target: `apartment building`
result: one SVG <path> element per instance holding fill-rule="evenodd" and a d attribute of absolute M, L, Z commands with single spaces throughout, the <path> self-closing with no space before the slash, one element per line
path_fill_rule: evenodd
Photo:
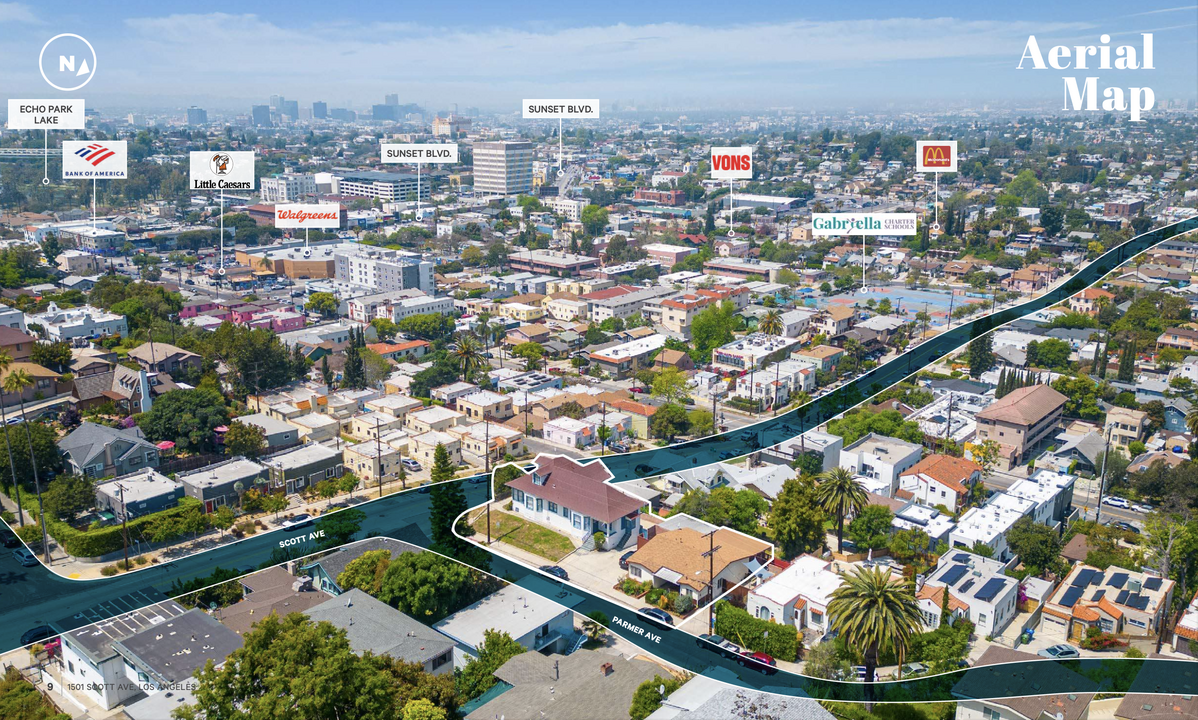
<path fill-rule="evenodd" d="M 1131 443 L 1144 439 L 1150 421 L 1147 412 L 1116 406 L 1112 406 L 1106 415 L 1104 429 L 1105 434 L 1109 437 L 1112 448 L 1118 448 L 1129 455 L 1128 447 Z"/>
<path fill-rule="evenodd" d="M 923 449 L 921 445 L 873 433 L 869 433 L 854 443 L 842 449 L 840 453 L 839 466 L 851 471 L 866 490 L 885 497 L 895 497 L 901 475 L 919 462 L 922 456 Z"/>
<path fill-rule="evenodd" d="M 1155 636 L 1168 619 L 1175 584 L 1172 580 L 1111 565 L 1103 571 L 1079 562 L 1045 602 L 1039 633 L 1043 636 L 1079 644 L 1091 627 L 1112 634 L 1139 636 Z"/>
<path fill-rule="evenodd" d="M 91 306 L 62 309 L 55 303 L 51 301 L 45 312 L 29 315 L 28 322 L 41 325 L 51 341 L 72 341 L 98 338 L 115 335 L 125 338 L 128 334 L 126 317 Z"/>
<path fill-rule="evenodd" d="M 949 592 L 949 612 L 973 623 L 979 636 L 1000 635 L 1017 613 L 1019 582 L 1014 578 L 1005 575 L 1005 563 L 964 551 L 950 551 L 941 556 L 937 566 L 917 590 L 917 599 L 925 630 L 930 631 L 940 627 L 944 592 Z"/>
<path fill-rule="evenodd" d="M 993 440 L 999 444 L 1001 456 L 1009 466 L 1023 463 L 1042 442 L 1054 434 L 1059 424 L 1067 397 L 1047 385 L 1035 385 L 1014 390 L 976 415 L 978 442 Z"/>
<path fill-rule="evenodd" d="M 340 176 L 337 182 L 338 191 L 341 195 L 377 198 L 385 202 L 395 202 L 415 199 L 419 193 L 419 199 L 427 201 L 431 196 L 431 179 L 427 175 L 420 181 L 415 173 L 399 173 L 375 171 L 361 171 Z"/>
<path fill-rule="evenodd" d="M 417 289 L 430 296 L 435 293 L 434 264 L 416 257 L 412 257 L 396 250 L 366 246 L 349 246 L 341 245 L 333 253 L 334 277 L 338 281 L 382 291 Z"/>
<path fill-rule="evenodd" d="M 283 173 L 259 179 L 261 199 L 263 203 L 296 203 L 316 194 L 317 190 L 314 175 L 299 173 Z"/>
<path fill-rule="evenodd" d="M 477 195 L 512 195 L 531 192 L 533 176 L 532 168 L 534 151 L 532 142 L 520 141 L 489 141 L 474 143 L 472 147 L 473 159 L 474 190 Z"/>

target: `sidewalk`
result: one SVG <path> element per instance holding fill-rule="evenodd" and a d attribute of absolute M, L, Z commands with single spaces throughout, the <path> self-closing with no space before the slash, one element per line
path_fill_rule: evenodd
<path fill-rule="evenodd" d="M 131 540 L 129 555 L 130 561 L 139 556 L 149 559 L 150 563 L 135 566 L 133 571 L 151 567 L 154 561 L 166 562 L 173 561 L 226 544 L 230 544 L 239 540 L 230 532 L 211 529 L 196 538 L 188 538 L 159 547 Z M 275 518 L 275 513 L 257 513 L 237 516 L 237 523 L 260 520 L 266 526 L 265 530 L 258 528 L 259 533 L 274 530 L 289 515 L 307 513 L 319 518 L 331 503 L 346 503 L 352 508 L 380 498 L 379 485 L 355 489 L 352 496 L 343 493 L 327 500 L 321 498 L 308 503 L 298 494 L 289 496 L 290 505 Z M 121 561 L 122 557 L 99 563 L 82 562 L 69 556 L 50 537 L 51 571 L 60 576 L 76 580 L 102 578 L 102 569 Z M 382 485 L 382 497 L 405 491 L 404 486 L 397 480 Z M 405 489 L 413 489 L 428 482 L 426 478 L 408 477 Z M 16 512 L 16 505 L 10 498 L 0 493 L 0 503 L 5 509 Z M 27 510 L 24 514 L 28 524 L 34 521 Z M 461 474 L 464 478 L 476 474 L 472 471 Z M 39 561 L 43 557 L 38 553 Z"/>

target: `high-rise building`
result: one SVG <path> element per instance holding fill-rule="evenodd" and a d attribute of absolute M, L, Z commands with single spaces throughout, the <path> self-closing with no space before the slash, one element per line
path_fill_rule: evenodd
<path fill-rule="evenodd" d="M 328 116 L 328 112 L 327 103 L 320 101 L 316 101 L 312 103 L 312 115 L 313 119 L 326 119 Z"/>
<path fill-rule="evenodd" d="M 206 111 L 204 109 L 194 106 L 192 106 L 186 109 L 186 121 L 188 125 L 202 125 L 207 124 L 208 120 Z"/>
<path fill-rule="evenodd" d="M 316 194 L 317 190 L 314 176 L 309 174 L 289 173 L 260 178 L 260 195 L 263 203 L 285 203 L 302 201 L 307 196 Z"/>
<path fill-rule="evenodd" d="M 398 105 L 383 104 L 383 105 L 376 104 L 372 106 L 372 116 L 375 121 L 396 121 L 400 119 L 398 111 Z"/>
<path fill-rule="evenodd" d="M 447 118 L 435 117 L 432 125 L 433 131 L 433 135 L 437 137 L 443 137 L 456 138 L 464 136 L 469 133 L 472 123 L 471 119 L 454 114 Z"/>
<path fill-rule="evenodd" d="M 270 95 L 270 109 L 277 111 L 281 111 L 285 100 L 283 96 L 279 95 Z"/>
<path fill-rule="evenodd" d="M 476 194 L 489 195 L 507 195 L 531 192 L 532 186 L 533 144 L 526 141 L 494 141 L 474 143 L 473 148 L 473 162 L 474 190 Z"/>
<path fill-rule="evenodd" d="M 397 92 L 392 94 L 385 94 L 385 105 L 395 106 L 399 105 L 399 100 Z"/>
<path fill-rule="evenodd" d="M 328 113 L 330 118 L 344 122 L 354 122 L 357 118 L 356 112 L 345 108 L 332 108 Z"/>
<path fill-rule="evenodd" d="M 256 105 L 252 106 L 251 117 L 253 125 L 261 127 L 272 127 L 271 116 L 271 110 L 270 106 Z"/>
<path fill-rule="evenodd" d="M 281 109 L 281 113 L 292 122 L 299 120 L 299 110 L 298 101 L 292 100 L 285 100 Z"/>

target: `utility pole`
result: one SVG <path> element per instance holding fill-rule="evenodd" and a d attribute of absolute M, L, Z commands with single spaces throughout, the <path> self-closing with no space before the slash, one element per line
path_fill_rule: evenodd
<path fill-rule="evenodd" d="M 376 455 L 378 463 L 378 478 L 379 498 L 383 497 L 383 459 L 381 453 L 381 444 L 380 421 L 376 415 Z"/>
<path fill-rule="evenodd" d="M 718 527 L 707 534 L 709 541 L 709 550 L 701 555 L 707 557 L 709 561 L 709 575 L 708 582 L 709 600 L 708 604 L 709 622 L 709 633 L 714 633 L 714 593 L 715 589 L 714 570 L 714 553 L 723 547 L 714 545 L 714 536 L 718 529 Z"/>
<path fill-rule="evenodd" d="M 122 516 L 122 533 L 124 549 L 124 570 L 129 571 L 128 543 L 127 526 L 127 508 L 124 497 L 125 487 L 118 482 L 117 487 L 120 492 L 120 496 Z"/>
<path fill-rule="evenodd" d="M 1110 444 L 1110 429 L 1108 428 L 1105 439 L 1103 459 L 1098 496 L 1098 500 L 1095 510 L 1095 524 L 1100 524 L 1101 508 L 1105 484 Z"/>

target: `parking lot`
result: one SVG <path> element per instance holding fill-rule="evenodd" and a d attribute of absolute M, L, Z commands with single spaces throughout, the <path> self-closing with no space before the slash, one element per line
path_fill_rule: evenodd
<path fill-rule="evenodd" d="M 593 591 L 632 607 L 645 607 L 644 603 L 614 588 L 615 584 L 627 576 L 627 572 L 619 568 L 619 557 L 635 547 L 627 550 L 591 551 L 579 549 L 557 563 L 568 571 L 571 581 Z"/>

